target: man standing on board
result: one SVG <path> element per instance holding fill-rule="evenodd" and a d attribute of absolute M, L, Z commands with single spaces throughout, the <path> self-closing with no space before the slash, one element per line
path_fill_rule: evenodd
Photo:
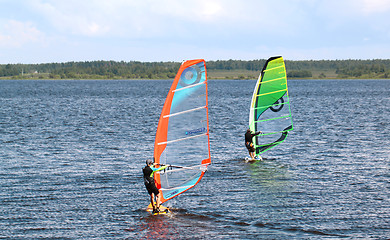
<path fill-rule="evenodd" d="M 159 168 L 154 168 L 154 164 L 153 160 L 149 159 L 147 160 L 146 161 L 146 165 L 143 169 L 144 184 L 151 198 L 150 197 L 151 204 L 153 208 L 153 213 L 155 213 L 159 212 L 160 202 L 159 191 L 156 186 L 155 183 L 154 178 L 154 174 L 155 172 L 163 170 L 169 166 L 170 165 L 166 165 Z"/>
<path fill-rule="evenodd" d="M 247 129 L 246 133 L 245 134 L 245 145 L 248 150 L 250 156 L 253 162 L 255 159 L 256 161 L 255 156 L 255 148 L 253 144 L 253 137 L 258 135 L 262 132 L 260 131 L 253 134 L 250 129 Z M 260 155 L 258 160 L 262 160 L 261 156 Z"/>

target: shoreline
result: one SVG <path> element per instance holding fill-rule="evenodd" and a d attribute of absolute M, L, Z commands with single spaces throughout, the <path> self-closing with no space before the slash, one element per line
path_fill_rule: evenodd
<path fill-rule="evenodd" d="M 67 81 L 65 80 L 72 81 L 87 81 L 89 80 L 94 81 L 98 81 L 100 80 L 105 81 L 110 80 L 115 81 L 117 80 L 122 81 L 157 81 L 161 80 L 166 81 L 170 81 L 174 79 L 169 79 L 163 78 L 153 79 L 149 79 L 147 78 L 143 79 L 117 78 L 0 78 L 0 81 L 10 80 L 19 81 L 29 80 L 32 81 L 37 81 L 41 80 L 48 81 L 55 81 L 62 80 Z M 353 80 L 390 80 L 390 78 L 286 78 L 289 80 L 299 81 L 314 80 L 330 80 L 328 81 L 337 80 L 344 80 L 348 81 Z M 209 78 L 206 80 L 219 81 L 224 80 L 239 81 L 243 81 L 247 80 L 252 81 L 257 81 L 257 78 L 248 78 L 244 79 L 234 78 Z"/>

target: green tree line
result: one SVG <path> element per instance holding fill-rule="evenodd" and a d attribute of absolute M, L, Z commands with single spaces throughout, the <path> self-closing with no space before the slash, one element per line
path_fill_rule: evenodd
<path fill-rule="evenodd" d="M 87 61 L 85 62 L 49 63 L 35 64 L 0 64 L 0 78 L 5 79 L 112 79 L 170 79 L 174 78 L 180 65 L 178 62 L 146 62 L 132 61 L 128 62 L 120 61 Z M 288 78 L 390 78 L 390 60 L 373 59 L 375 60 L 305 60 L 299 61 L 285 60 Z M 257 77 L 267 59 L 246 61 L 242 60 L 226 60 L 208 61 L 206 62 L 208 74 L 211 79 L 215 78 L 252 79 Z"/>

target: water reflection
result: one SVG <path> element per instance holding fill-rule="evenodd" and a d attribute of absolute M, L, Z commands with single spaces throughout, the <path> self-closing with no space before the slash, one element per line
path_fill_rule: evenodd
<path fill-rule="evenodd" d="M 259 216 L 262 220 L 266 219 L 272 222 L 282 218 L 285 213 L 286 215 L 285 208 L 291 203 L 291 198 L 294 194 L 295 187 L 292 179 L 292 175 L 289 171 L 288 167 L 282 163 L 279 162 L 282 160 L 271 160 L 265 159 L 264 161 L 248 164 L 245 169 L 248 173 L 248 187 L 252 192 L 252 199 L 255 204 L 254 215 Z M 273 211 L 278 208 L 280 210 Z"/>
<path fill-rule="evenodd" d="M 171 220 L 172 216 L 164 215 L 155 216 L 148 213 L 150 215 L 145 217 L 141 217 L 140 221 L 138 222 L 136 227 L 127 229 L 128 232 L 132 232 L 134 235 L 127 238 L 128 239 L 134 239 L 134 237 L 141 239 L 178 239 L 179 235 L 176 227 L 172 224 Z"/>
<path fill-rule="evenodd" d="M 272 190 L 272 188 L 278 188 L 279 190 L 282 188 L 290 188 L 291 184 L 290 179 L 291 181 L 292 176 L 288 169 L 288 166 L 279 162 L 275 159 L 264 159 L 263 161 L 259 161 L 252 163 L 246 164 L 246 170 L 250 175 L 252 181 L 252 187 L 259 190 L 266 188 Z"/>

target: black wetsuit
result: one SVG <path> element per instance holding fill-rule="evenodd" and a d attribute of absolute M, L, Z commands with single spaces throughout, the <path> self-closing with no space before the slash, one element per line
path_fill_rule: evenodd
<path fill-rule="evenodd" d="M 259 134 L 261 133 L 259 132 L 258 132 L 254 134 L 251 134 L 253 133 L 247 131 L 245 134 L 245 145 L 247 148 L 249 152 L 255 152 L 255 148 L 254 148 L 252 140 L 254 136 L 258 135 Z"/>
<path fill-rule="evenodd" d="M 159 193 L 159 191 L 155 185 L 155 183 L 153 175 L 152 176 L 153 171 L 150 166 L 146 166 L 143 168 L 143 172 L 144 182 L 145 186 L 150 196 L 153 192 L 156 195 L 160 194 Z"/>

